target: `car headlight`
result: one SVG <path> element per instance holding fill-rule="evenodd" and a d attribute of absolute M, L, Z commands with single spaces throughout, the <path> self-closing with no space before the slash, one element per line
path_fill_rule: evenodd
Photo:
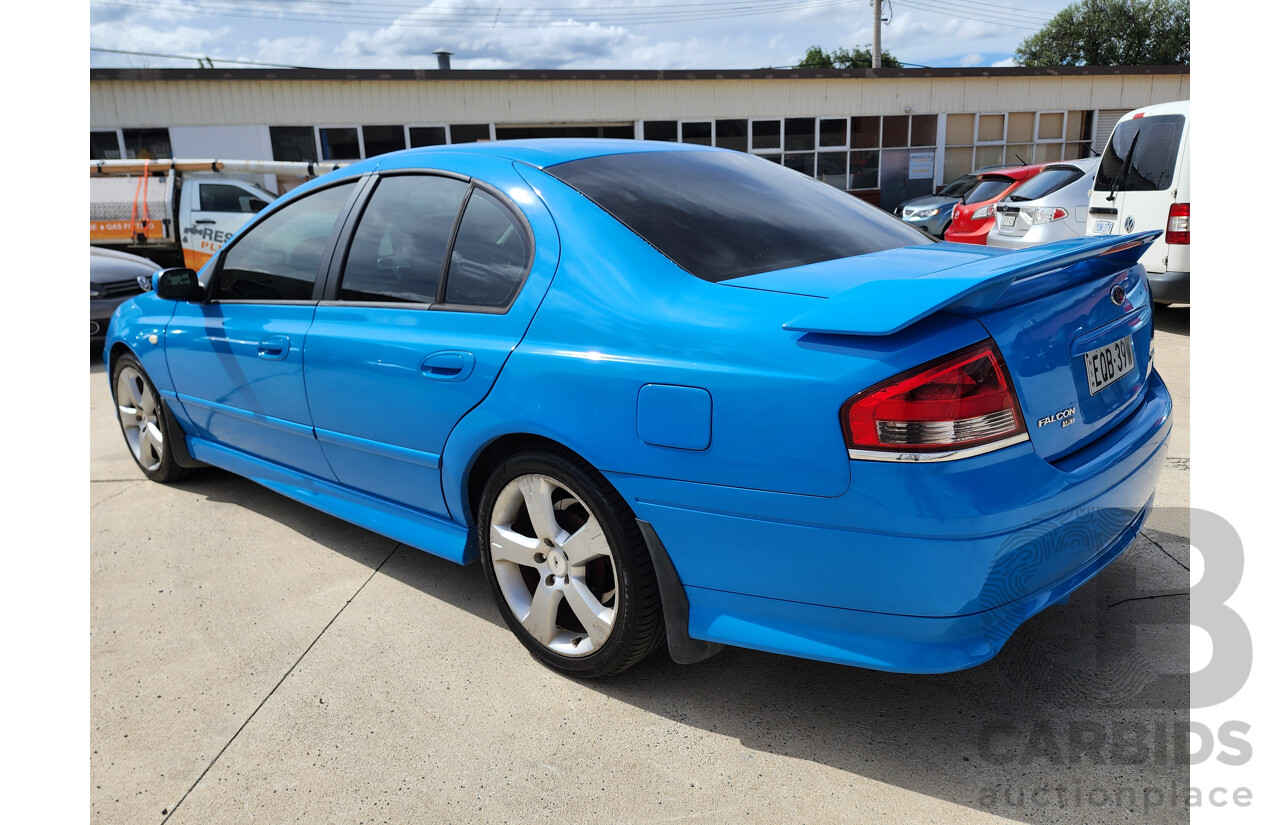
<path fill-rule="evenodd" d="M 939 208 L 933 208 L 930 209 L 915 212 L 915 217 L 924 218 L 928 218 L 936 216 L 940 210 Z"/>
<path fill-rule="evenodd" d="M 103 290 L 99 287 L 97 285 L 91 284 L 90 289 L 90 298 L 96 298 L 103 297 Z"/>

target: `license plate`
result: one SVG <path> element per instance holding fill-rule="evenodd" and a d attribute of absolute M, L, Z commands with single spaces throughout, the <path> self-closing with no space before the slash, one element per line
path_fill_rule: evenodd
<path fill-rule="evenodd" d="M 1132 370 L 1134 366 L 1132 336 L 1128 336 L 1106 346 L 1085 353 L 1083 357 L 1090 394 L 1094 395 Z"/>
<path fill-rule="evenodd" d="M 1010 227 L 1014 225 L 1016 217 L 1016 213 L 1002 213 L 1000 217 L 1000 227 Z"/>
<path fill-rule="evenodd" d="M 1114 223 L 1113 221 L 1099 220 L 1094 221 L 1093 234 L 1104 235 L 1111 233 Z"/>

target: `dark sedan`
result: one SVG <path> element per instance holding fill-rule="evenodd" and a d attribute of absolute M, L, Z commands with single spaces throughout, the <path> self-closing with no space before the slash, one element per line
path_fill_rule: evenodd
<path fill-rule="evenodd" d="M 116 307 L 126 299 L 143 291 L 138 281 L 139 276 L 147 278 L 160 267 L 152 261 L 142 257 L 109 249 L 90 246 L 90 330 L 91 346 L 101 346 L 105 340 L 107 325 Z"/>

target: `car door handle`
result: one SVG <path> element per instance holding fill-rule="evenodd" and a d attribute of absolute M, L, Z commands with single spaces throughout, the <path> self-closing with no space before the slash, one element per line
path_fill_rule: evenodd
<path fill-rule="evenodd" d="M 423 360 L 420 366 L 421 374 L 425 377 L 436 380 L 445 381 L 460 381 L 466 379 L 474 369 L 475 359 L 471 352 L 459 351 L 441 351 L 428 356 Z"/>
<path fill-rule="evenodd" d="M 213 219 L 196 219 L 193 223 L 200 224 L 214 224 L 217 222 Z"/>
<path fill-rule="evenodd" d="M 287 356 L 289 352 L 289 338 L 286 336 L 271 336 L 260 341 L 258 347 L 258 355 L 263 358 L 274 360 L 284 360 Z"/>

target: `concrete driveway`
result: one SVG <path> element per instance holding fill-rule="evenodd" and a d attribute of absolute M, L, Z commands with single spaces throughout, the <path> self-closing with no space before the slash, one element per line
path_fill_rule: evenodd
<path fill-rule="evenodd" d="M 574 682 L 537 665 L 502 624 L 478 567 L 457 566 L 337 520 L 227 473 L 211 469 L 169 487 L 146 481 L 129 457 L 118 430 L 102 365 L 91 363 L 91 821 L 96 823 L 389 822 L 990 822 L 1186 822 L 1188 669 L 1189 309 L 1157 309 L 1157 365 L 1176 396 L 1175 431 L 1149 528 L 1124 556 L 1062 606 L 1051 607 L 1022 627 L 993 663 L 945 676 L 899 676 L 734 649 L 698 666 L 678 667 L 663 652 L 609 682 Z"/>

